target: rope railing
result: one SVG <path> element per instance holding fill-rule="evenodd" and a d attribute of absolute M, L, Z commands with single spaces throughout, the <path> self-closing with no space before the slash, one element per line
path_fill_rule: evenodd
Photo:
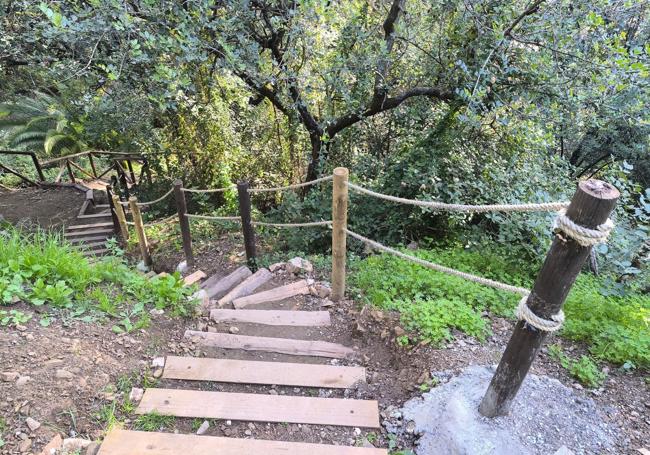
<path fill-rule="evenodd" d="M 182 188 L 183 193 L 184 192 L 195 193 L 219 193 L 234 189 L 236 189 L 236 185 L 232 185 L 230 186 L 221 188 L 207 189 Z"/>
<path fill-rule="evenodd" d="M 178 216 L 175 214 L 168 217 L 143 224 L 144 227 L 148 227 L 157 225 L 164 224 L 177 220 Z M 136 225 L 134 222 L 126 221 L 126 224 L 130 226 L 134 226 Z"/>
<path fill-rule="evenodd" d="M 156 204 L 156 203 L 160 202 L 165 199 L 170 195 L 173 193 L 173 188 L 158 198 L 151 201 L 141 202 L 136 202 L 137 207 L 144 207 Z M 119 201 L 120 205 L 126 207 L 130 206 L 128 201 Z"/>
<path fill-rule="evenodd" d="M 334 176 L 331 175 L 320 178 L 306 182 L 295 184 L 280 187 L 262 188 L 250 188 L 248 191 L 251 193 L 274 192 L 300 188 L 313 185 L 324 182 L 332 180 Z"/>
<path fill-rule="evenodd" d="M 253 226 L 273 227 L 278 228 L 299 228 L 306 227 L 327 226 L 331 226 L 332 222 L 330 221 L 305 222 L 301 223 L 270 223 L 268 222 L 252 221 Z"/>
<path fill-rule="evenodd" d="M 372 191 L 348 181 L 347 186 L 354 191 L 374 197 L 392 202 L 418 206 L 423 207 L 440 210 L 462 212 L 471 212 L 475 213 L 492 212 L 521 212 L 544 211 L 558 211 L 567 208 L 570 202 L 527 203 L 521 204 L 490 204 L 484 205 L 443 203 L 438 201 L 429 201 L 408 199 L 384 194 Z"/>
<path fill-rule="evenodd" d="M 189 219 L 196 219 L 214 221 L 232 221 L 241 222 L 241 218 L 237 216 L 213 216 L 193 214 L 185 213 L 185 217 Z"/>

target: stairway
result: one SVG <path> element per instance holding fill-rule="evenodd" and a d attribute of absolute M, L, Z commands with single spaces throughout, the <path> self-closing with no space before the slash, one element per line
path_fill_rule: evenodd
<path fill-rule="evenodd" d="M 85 200 L 81 207 L 77 217 L 79 224 L 72 224 L 67 226 L 64 233 L 64 238 L 76 248 L 80 250 L 84 256 L 90 257 L 95 256 L 101 256 L 108 252 L 106 245 L 106 240 L 115 235 L 110 209 L 107 204 L 94 204 L 93 190 L 88 190 Z"/>
<path fill-rule="evenodd" d="M 309 434 L 321 435 L 328 426 L 355 428 L 354 434 L 360 434 L 360 428 L 376 429 L 380 427 L 378 401 L 329 397 L 336 392 L 353 389 L 366 380 L 366 368 L 339 364 L 355 357 L 354 349 L 337 343 L 316 338 L 327 336 L 323 330 L 331 325 L 330 311 L 321 311 L 319 301 L 308 300 L 304 296 L 313 290 L 310 281 L 296 279 L 286 285 L 266 268 L 253 273 L 243 266 L 226 277 L 213 276 L 202 282 L 198 296 L 203 298 L 202 310 L 218 325 L 206 331 L 186 330 L 185 338 L 200 346 L 211 357 L 190 357 L 166 356 L 162 373 L 163 387 L 145 389 L 135 413 L 140 414 L 155 412 L 170 416 L 244 422 L 250 425 L 254 422 L 307 425 L 317 425 L 318 429 Z M 247 432 L 247 438 L 142 432 L 114 429 L 107 435 L 97 455 L 140 454 L 157 455 L 218 453 L 228 455 L 282 454 L 339 455 L 387 455 L 387 450 L 366 446 L 336 445 L 320 443 L 255 439 Z M 194 281 L 204 278 L 204 273 L 185 280 Z M 298 431 L 298 435 L 303 441 L 306 436 Z"/>

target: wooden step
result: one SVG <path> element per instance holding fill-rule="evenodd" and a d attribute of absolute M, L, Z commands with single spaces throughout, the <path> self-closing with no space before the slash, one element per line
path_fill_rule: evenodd
<path fill-rule="evenodd" d="M 235 383 L 276 385 L 331 388 L 347 388 L 352 387 L 359 382 L 365 382 L 365 368 L 340 366 L 278 362 L 246 361 L 241 360 L 185 357 L 167 356 L 162 378 L 170 379 Z"/>
<path fill-rule="evenodd" d="M 109 252 L 109 250 L 107 249 L 97 249 L 93 250 L 83 250 L 83 252 L 82 252 L 84 256 L 100 256 L 105 254 Z"/>
<path fill-rule="evenodd" d="M 181 417 L 222 419 L 261 422 L 276 422 L 379 428 L 378 402 L 371 400 L 362 400 L 275 395 L 218 392 L 189 390 L 148 388 L 134 413 L 143 414 L 155 411 L 160 414 Z"/>
<path fill-rule="evenodd" d="M 280 301 L 297 295 L 304 295 L 309 294 L 309 286 L 306 280 L 301 280 L 296 282 L 258 293 L 234 299 L 232 303 L 235 308 L 243 308 L 250 305 L 254 305 L 264 303 Z"/>
<path fill-rule="evenodd" d="M 255 291 L 258 288 L 270 280 L 273 276 L 269 270 L 264 268 L 263 267 L 236 286 L 223 297 L 218 300 L 218 305 L 221 306 L 226 305 L 236 298 L 248 295 Z"/>
<path fill-rule="evenodd" d="M 224 278 L 222 274 L 214 274 L 202 282 L 200 283 L 199 287 L 202 289 L 206 289 L 214 286 L 215 285 Z"/>
<path fill-rule="evenodd" d="M 285 354 L 334 358 L 344 358 L 354 355 L 354 350 L 339 344 L 321 341 L 312 341 L 278 338 L 237 335 L 187 330 L 185 333 L 185 337 L 199 342 L 205 346 L 217 348 L 273 352 Z"/>
<path fill-rule="evenodd" d="M 203 271 L 199 270 L 198 270 L 185 277 L 183 280 L 185 286 L 189 286 L 201 280 L 207 276 Z"/>
<path fill-rule="evenodd" d="M 89 250 L 93 250 L 102 249 L 106 247 L 106 241 L 104 240 L 105 241 L 86 243 L 79 243 L 74 246 L 74 248 L 78 249 Z"/>
<path fill-rule="evenodd" d="M 75 244 L 75 243 L 90 242 L 104 241 L 108 238 L 105 236 L 92 236 L 90 237 L 76 237 L 69 239 L 68 238 L 68 242 Z"/>
<path fill-rule="evenodd" d="M 252 275 L 252 273 L 248 267 L 242 266 L 210 287 L 205 287 L 205 289 L 209 298 L 220 298 L 233 288 Z"/>
<path fill-rule="evenodd" d="M 210 313 L 210 318 L 217 322 L 240 322 L 279 326 L 327 326 L 331 325 L 330 315 L 328 311 L 307 311 L 261 310 L 214 309 Z"/>
<path fill-rule="evenodd" d="M 110 222 L 100 222 L 102 223 L 91 224 L 71 225 L 67 226 L 66 230 L 73 230 L 82 229 L 93 228 L 108 227 L 112 227 L 114 223 Z"/>
<path fill-rule="evenodd" d="M 307 443 L 276 441 L 256 439 L 245 439 L 152 432 L 130 431 L 114 427 L 105 438 L 99 450 L 98 455 L 203 455 L 211 454 L 218 455 L 365 455 L 388 455 L 387 450 L 383 449 L 328 445 Z"/>
<path fill-rule="evenodd" d="M 110 212 L 106 212 L 104 213 L 86 214 L 77 216 L 78 219 L 82 219 L 101 218 L 109 218 L 112 216 Z"/>
<path fill-rule="evenodd" d="M 93 229 L 65 232 L 64 237 L 86 236 L 90 236 L 100 234 L 110 234 L 114 233 L 113 229 L 101 228 L 97 229 Z"/>

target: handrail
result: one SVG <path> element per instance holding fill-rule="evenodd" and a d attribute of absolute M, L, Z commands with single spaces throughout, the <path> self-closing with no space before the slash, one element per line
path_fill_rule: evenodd
<path fill-rule="evenodd" d="M 126 157 L 129 156 L 134 157 L 139 155 L 129 152 L 117 152 L 103 151 L 91 150 L 63 156 L 44 161 L 42 164 L 44 166 L 48 166 L 55 163 L 68 159 L 86 156 L 89 155 L 106 155 Z"/>
<path fill-rule="evenodd" d="M 40 181 L 45 181 L 45 179 L 40 162 L 39 162 L 38 158 L 34 152 L 22 151 L 0 150 L 0 154 L 16 155 L 27 156 L 31 157 L 37 172 Z M 29 182 L 34 183 L 30 179 Z"/>

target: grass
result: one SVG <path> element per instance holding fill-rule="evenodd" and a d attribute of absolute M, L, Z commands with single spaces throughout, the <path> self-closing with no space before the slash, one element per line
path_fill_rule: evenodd
<path fill-rule="evenodd" d="M 139 273 L 127 264 L 123 257 L 107 257 L 93 263 L 55 234 L 42 231 L 27 233 L 8 227 L 0 229 L 0 241 L 4 247 L 0 251 L 0 306 L 23 301 L 37 307 L 48 305 L 49 309 L 60 310 L 58 314 L 64 320 L 69 317 L 91 321 L 107 317 L 113 321 L 113 330 L 119 333 L 132 331 L 147 326 L 149 322 L 148 308 L 164 309 L 174 316 L 189 316 L 193 314 L 194 303 L 188 297 L 193 291 L 193 287 L 184 287 L 178 274 L 150 279 Z M 23 315 L 2 311 L 2 320 L 7 320 L 7 324 L 19 322 Z M 43 325 L 50 325 L 52 314 L 44 314 L 39 322 Z"/>
<path fill-rule="evenodd" d="M 490 334 L 490 327 L 486 318 L 487 312 L 512 318 L 519 296 L 485 287 L 458 278 L 433 271 L 389 255 L 375 255 L 362 260 L 352 261 L 350 283 L 359 298 L 380 308 L 398 311 L 411 340 L 425 339 L 438 344 L 450 340 L 454 329 L 483 340 Z M 650 365 L 650 332 L 647 327 L 650 316 L 650 296 L 642 294 L 639 290 L 631 289 L 621 292 L 620 286 L 612 286 L 612 278 L 582 274 L 577 280 L 565 304 L 566 322 L 559 335 L 569 339 L 585 342 L 594 359 L 610 361 L 616 364 L 647 369 Z M 417 250 L 411 253 L 427 260 L 510 284 L 530 288 L 536 271 L 529 265 L 510 259 L 503 253 L 487 251 L 472 251 L 457 247 L 446 249 Z M 579 360 L 584 370 L 589 368 L 587 361 Z"/>
<path fill-rule="evenodd" d="M 134 430 L 143 431 L 161 431 L 172 428 L 175 422 L 175 418 L 172 416 L 165 416 L 153 411 L 153 412 L 139 416 L 134 422 L 133 427 Z"/>

